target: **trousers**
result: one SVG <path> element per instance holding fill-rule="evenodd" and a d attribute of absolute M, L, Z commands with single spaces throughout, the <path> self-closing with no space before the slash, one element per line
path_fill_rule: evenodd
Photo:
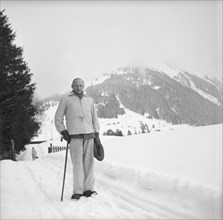
<path fill-rule="evenodd" d="M 73 194 L 83 194 L 83 192 L 89 190 L 93 190 L 94 186 L 95 179 L 94 176 L 94 153 L 93 155 L 94 139 L 92 138 L 87 140 L 75 138 L 71 138 L 70 147 L 70 152 L 73 168 Z"/>

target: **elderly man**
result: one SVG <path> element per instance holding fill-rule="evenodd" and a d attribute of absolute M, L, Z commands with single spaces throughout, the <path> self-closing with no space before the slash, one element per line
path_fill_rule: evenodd
<path fill-rule="evenodd" d="M 78 200 L 82 196 L 90 197 L 93 194 L 97 194 L 94 190 L 94 156 L 93 152 L 94 144 L 94 137 L 98 144 L 100 144 L 99 131 L 99 122 L 96 113 L 94 104 L 92 99 L 83 93 L 84 85 L 84 81 L 79 78 L 75 78 L 72 83 L 71 87 L 73 90 L 68 94 L 62 97 L 61 99 L 55 115 L 55 125 L 57 130 L 64 138 L 70 145 L 70 153 L 73 166 L 73 194 L 71 198 Z M 66 119 L 66 126 L 65 128 L 64 121 L 64 115 Z"/>

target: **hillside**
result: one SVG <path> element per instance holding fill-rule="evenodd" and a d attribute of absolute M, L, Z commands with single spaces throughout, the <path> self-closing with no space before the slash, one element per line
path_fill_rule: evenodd
<path fill-rule="evenodd" d="M 222 83 L 215 79 L 205 78 L 200 78 L 185 71 L 180 70 L 168 67 L 168 68 L 159 70 L 155 68 L 141 67 L 124 67 L 113 71 L 110 73 L 106 73 L 96 79 L 92 84 L 92 85 L 86 88 L 86 93 L 96 101 L 99 118 L 116 118 L 125 113 L 124 107 L 141 115 L 145 115 L 149 118 L 163 120 L 169 123 L 176 124 L 188 124 L 198 126 L 222 123 Z"/>

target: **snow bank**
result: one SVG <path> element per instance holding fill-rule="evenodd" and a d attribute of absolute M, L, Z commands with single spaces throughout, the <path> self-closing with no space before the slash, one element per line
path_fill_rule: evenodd
<path fill-rule="evenodd" d="M 102 167 L 97 168 L 98 173 L 97 177 L 98 181 L 110 187 L 115 191 L 117 190 L 122 192 L 122 194 L 129 196 L 128 200 L 133 200 L 134 203 L 143 200 L 143 204 L 151 204 L 163 211 L 171 210 L 171 213 L 175 213 L 183 219 L 220 219 L 222 210 L 222 198 L 221 193 L 210 188 L 206 187 L 202 184 L 196 184 L 192 182 L 186 181 L 176 177 L 158 174 L 154 172 L 136 169 L 121 165 L 109 163 L 104 163 Z"/>
<path fill-rule="evenodd" d="M 222 131 L 222 125 L 214 125 L 216 126 L 211 126 L 181 129 L 172 131 L 171 130 L 147 134 L 140 134 L 135 136 L 119 137 L 107 140 L 104 136 L 104 144 L 106 152 L 106 158 L 111 161 L 121 163 L 136 168 L 154 171 L 157 173 L 179 177 L 185 180 L 203 184 L 216 190 L 222 190 Z"/>

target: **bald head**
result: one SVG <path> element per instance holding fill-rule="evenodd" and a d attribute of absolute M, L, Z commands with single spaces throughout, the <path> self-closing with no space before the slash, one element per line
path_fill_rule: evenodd
<path fill-rule="evenodd" d="M 84 86 L 84 81 L 80 78 L 75 78 L 73 81 L 71 86 L 73 90 L 76 94 L 81 94 L 83 92 Z"/>

